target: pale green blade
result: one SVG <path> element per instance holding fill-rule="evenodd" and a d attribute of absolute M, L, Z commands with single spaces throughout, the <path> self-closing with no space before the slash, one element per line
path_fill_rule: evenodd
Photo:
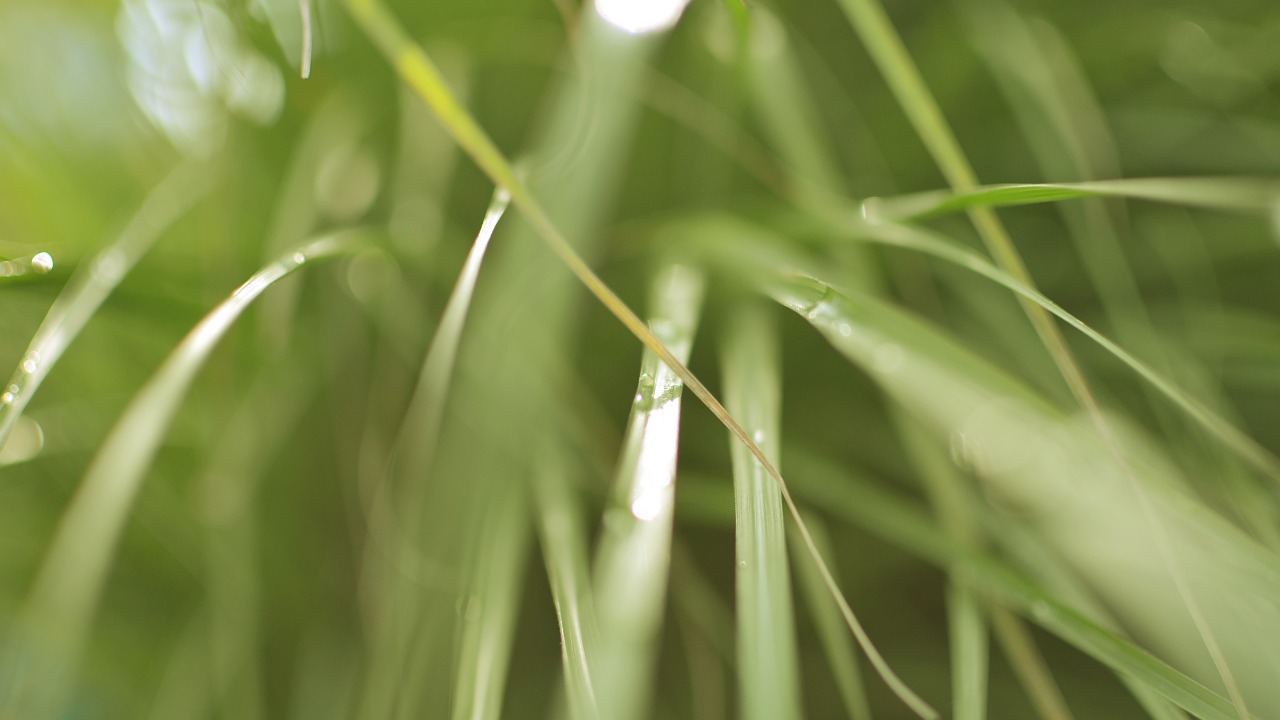
<path fill-rule="evenodd" d="M 986 717 L 989 674 L 988 624 L 982 601 L 964 573 L 953 569 L 949 574 L 946 601 L 951 650 L 953 717 L 957 720 L 980 720 Z M 943 526 L 954 541 L 971 550 L 978 550 L 983 539 L 972 509 L 963 478 L 937 444 L 917 422 L 902 412 L 894 412 L 893 418 L 900 437 L 929 494 L 931 503 Z"/>
<path fill-rule="evenodd" d="M 793 534 L 789 546 L 799 585 L 799 591 L 807 609 L 818 629 L 818 636 L 842 701 L 847 716 L 852 720 L 871 720 L 872 716 L 853 640 L 845 630 L 838 606 L 834 603 L 812 558 L 799 549 L 803 542 Z M 805 517 L 815 544 L 823 556 L 834 557 L 833 545 L 821 520 L 814 515 L 806 513 Z M 795 527 L 789 524 L 789 530 Z"/>
<path fill-rule="evenodd" d="M 496 497 L 484 519 L 479 545 L 471 555 L 471 565 L 474 569 L 464 604 L 452 716 L 453 720 L 496 720 L 500 717 L 514 639 L 517 612 L 519 608 L 529 541 L 529 518 L 527 494 L 521 484 Z"/>
<path fill-rule="evenodd" d="M 14 425 L 40 385 L 68 347 L 119 284 L 166 230 L 213 189 L 218 175 L 199 163 L 180 165 L 154 188 L 115 241 L 89 261 L 80 266 L 51 308 L 30 343 L 18 367 L 0 395 L 0 449 L 4 446 Z"/>
<path fill-rule="evenodd" d="M 1112 465 L 1098 438 L 1029 392 L 1026 388 L 909 315 L 874 300 L 808 284 L 794 283 L 776 290 L 778 299 L 804 316 L 843 353 L 870 372 L 892 398 L 952 442 L 954 452 L 1008 501 L 1030 509 L 1055 548 L 1070 560 L 1106 600 L 1123 605 L 1122 621 L 1147 632 L 1168 633 L 1170 654 L 1212 676 L 1225 667 L 1224 677 L 1265 706 L 1280 699 L 1269 697 L 1270 686 L 1264 680 L 1268 645 L 1258 643 L 1259 627 L 1280 629 L 1280 612 L 1255 600 L 1242 601 L 1254 588 L 1271 587 L 1263 596 L 1280 590 L 1276 583 L 1277 559 L 1271 553 L 1242 538 L 1205 509 L 1170 491 L 1180 483 L 1175 469 L 1133 429 L 1112 421 L 1126 463 Z M 1246 564 L 1224 570 L 1210 546 L 1254 558 Z M 1148 569 L 1141 583 L 1122 569 L 1133 563 Z M 1245 623 L 1231 605 L 1248 602 L 1253 622 Z"/>
<path fill-rule="evenodd" d="M 977 208 L 1014 206 L 1045 203 L 1092 197 L 1109 197 L 1151 201 L 1192 207 L 1235 212 L 1267 213 L 1280 202 L 1280 180 L 1268 178 L 1144 178 L 1058 183 L 988 185 L 962 191 L 936 191 L 886 198 L 871 198 L 863 202 L 863 214 L 871 222 L 898 221 L 966 211 Z"/>
<path fill-rule="evenodd" d="M 567 463 L 559 455 L 563 449 L 549 448 L 535 470 L 534 487 L 538 530 L 560 628 L 562 660 L 565 668 L 565 681 L 571 717 L 577 720 L 592 720 L 601 716 L 594 677 L 599 676 L 599 651 L 601 640 L 587 566 L 586 529 L 582 527 L 581 510 L 572 493 Z"/>
<path fill-rule="evenodd" d="M 262 553 L 263 522 L 254 499 L 274 460 L 300 421 L 316 390 L 313 376 L 288 370 L 281 362 L 264 369 L 247 391 L 194 486 L 204 531 L 204 581 L 208 597 L 207 648 L 214 703 L 224 712 L 244 720 L 256 720 L 265 716 L 264 666 L 262 661 L 264 593 L 256 573 Z"/>
<path fill-rule="evenodd" d="M 1248 464 L 1280 482 L 1280 460 L 1235 426 L 1141 360 L 1070 313 L 1035 289 L 1001 270 L 979 254 L 947 238 L 905 225 L 884 224 L 859 226 L 851 232 L 856 237 L 920 251 L 982 275 L 1041 307 L 1083 334 L 1126 365 Z"/>
<path fill-rule="evenodd" d="M 735 543 L 739 697 L 744 719 L 751 720 L 787 720 L 801 717 L 794 624 L 786 548 L 783 504 L 779 489 L 744 447 L 731 439 L 735 494 Z M 758 444 L 776 464 L 780 446 L 781 394 L 777 332 L 766 308 L 753 304 L 734 312 L 723 350 L 727 405 Z"/>
<path fill-rule="evenodd" d="M 610 717 L 620 720 L 646 717 L 667 589 L 675 496 L 675 477 L 683 385 L 679 378 L 650 351 L 645 352 L 620 460 L 613 498 L 606 510 L 594 568 L 594 586 L 600 624 L 599 685 L 601 696 L 609 699 Z M 669 265 L 660 272 L 653 285 L 649 328 L 684 362 L 688 360 L 696 330 L 704 284 L 699 272 L 683 265 Z"/>
<path fill-rule="evenodd" d="M 357 20 L 393 63 L 401 76 L 434 110 L 441 121 L 463 148 L 497 185 L 506 189 L 532 229 L 572 273 L 636 338 L 640 340 L 680 377 L 684 384 L 751 453 L 779 487 L 788 510 L 797 523 L 809 549 L 822 564 L 808 540 L 803 521 L 786 491 L 785 481 L 759 446 L 697 377 L 656 337 L 630 308 L 600 279 L 557 227 L 548 213 L 517 175 L 512 166 L 450 91 L 434 65 L 421 49 L 408 39 L 388 11 L 376 0 L 347 0 L 348 7 Z M 937 713 L 901 683 L 874 650 L 833 580 L 824 576 L 824 581 L 841 606 L 842 615 L 876 668 L 897 695 L 923 717 L 935 717 Z M 593 15 L 591 22 L 597 27 L 601 21 Z M 615 34 L 614 43 L 627 42 Z"/>
<path fill-rule="evenodd" d="M 972 191 L 980 183 L 975 172 L 879 0 L 837 0 L 921 139 L 953 190 L 960 193 Z M 1107 440 L 1106 450 L 1115 457 L 1119 454 L 1111 439 L 1113 432 L 1078 363 L 1050 314 L 1040 305 L 1020 296 L 1019 302 L 1078 405 L 1086 412 L 1098 435 Z M 1035 284 L 1010 236 L 995 212 L 988 207 L 970 209 L 969 216 L 997 266 L 1012 278 L 1034 290 Z"/>
<path fill-rule="evenodd" d="M 992 624 L 995 634 L 1032 703 L 1042 720 L 1072 720 L 1073 716 L 1058 686 L 1038 649 L 1030 632 L 1020 619 L 1001 606 L 992 611 Z"/>
<path fill-rule="evenodd" d="M 202 320 L 175 349 L 129 405 L 95 457 L 62 520 L 30 594 L 20 621 L 22 630 L 68 672 L 72 673 L 86 640 L 116 546 L 150 464 L 191 383 L 218 341 L 243 313 L 266 289 L 308 262 L 353 252 L 368 240 L 363 231 L 346 231 L 310 242 L 259 271 Z M 53 687 L 48 697 L 37 691 L 35 717 L 48 710 L 46 703 L 60 704 L 63 678 L 51 678 Z"/>
<path fill-rule="evenodd" d="M 1230 720 L 1238 717 L 1230 701 L 1133 644 L 1092 621 L 996 558 L 966 550 L 950 540 L 924 510 L 813 454 L 796 450 L 791 453 L 792 484 L 800 498 L 942 567 L 965 566 L 977 587 L 1118 673 L 1128 676 L 1205 720 Z"/>

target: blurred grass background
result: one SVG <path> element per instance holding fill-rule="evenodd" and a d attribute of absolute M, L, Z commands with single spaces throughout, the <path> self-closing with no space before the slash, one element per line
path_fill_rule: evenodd
<path fill-rule="evenodd" d="M 5 0 L 0 5 L 0 261 L 0 373 L 15 370 L 0 461 L 0 715 L 16 718 L 910 717 L 850 639 L 769 479 L 692 396 L 670 408 L 682 385 L 571 278 L 514 206 L 499 223 L 464 328 L 442 321 L 447 302 L 464 312 L 472 289 L 457 280 L 495 189 L 383 55 L 342 3 L 311 0 L 311 77 L 300 78 L 305 30 L 296 0 Z M 860 37 L 885 31 L 856 23 L 860 0 L 694 1 L 672 30 L 629 36 L 573 0 L 475 0 L 464 3 L 392 3 L 390 14 L 423 49 L 579 253 L 723 401 L 786 476 L 833 574 L 890 669 L 945 717 L 1181 717 L 1280 717 L 1280 531 L 1276 493 L 1280 376 L 1276 241 L 1280 240 L 1280 11 L 1270 2 L 886 2 L 885 10 L 982 183 L 1037 183 L 1144 177 L 1247 176 L 1243 184 L 1194 184 L 1178 204 L 1103 197 L 1003 208 L 999 214 L 1038 289 L 1258 443 L 1251 463 L 1092 341 L 1063 329 L 1102 414 L 1084 411 L 1010 291 L 953 264 L 883 243 L 904 226 L 980 254 L 983 241 L 961 213 L 876 222 L 893 198 L 949 186 Z M 290 270 L 226 332 L 169 418 L 145 386 L 204 316 L 262 267 Z M 66 352 L 34 358 L 44 382 L 26 385 L 29 344 L 59 298 L 100 294 L 82 324 L 53 335 Z M 89 556 L 54 542 L 111 515 L 81 483 L 123 496 L 120 535 L 82 531 L 107 562 L 100 594 Z M 157 453 L 107 465 L 108 434 L 131 418 L 156 424 Z M 355 228 L 361 240 L 330 258 L 290 262 L 307 240 Z M 1124 637 L 1152 654 L 1106 653 Z"/>

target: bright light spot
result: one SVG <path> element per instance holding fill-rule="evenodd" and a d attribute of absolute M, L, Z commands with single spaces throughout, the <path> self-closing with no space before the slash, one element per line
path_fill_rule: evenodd
<path fill-rule="evenodd" d="M 601 17 L 616 27 L 633 34 L 644 34 L 668 29 L 676 23 L 689 0 L 596 0 L 596 10 Z"/>
<path fill-rule="evenodd" d="M 665 504 L 665 493 L 651 491 L 637 498 L 631 505 L 631 511 L 634 517 L 644 522 L 649 522 L 659 517 L 663 510 Z"/>
<path fill-rule="evenodd" d="M 181 150 L 208 157 L 220 147 L 227 129 L 229 110 L 260 124 L 272 123 L 283 105 L 284 83 L 276 67 L 242 38 L 237 26 L 216 3 L 190 0 L 124 0 L 117 21 L 117 34 L 128 56 L 125 78 L 137 104 L 154 126 Z"/>
<path fill-rule="evenodd" d="M 32 257 L 31 262 L 31 266 L 34 271 L 40 274 L 45 274 L 52 270 L 54 264 L 51 255 L 46 252 L 41 252 Z"/>

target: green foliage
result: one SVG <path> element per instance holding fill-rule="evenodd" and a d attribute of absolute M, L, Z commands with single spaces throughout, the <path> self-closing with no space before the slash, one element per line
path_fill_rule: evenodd
<path fill-rule="evenodd" d="M 773 718 L 824 717 L 1265 718 L 1280 715 L 1280 436 L 1276 432 L 1280 123 L 1279 10 L 1263 0 L 1230 3 L 967 0 L 912 6 L 868 0 L 692 3 L 675 24 L 633 35 L 653 2 L 545 0 L 414 3 L 385 0 L 123 0 L 119 3 L 13 0 L 0 9 L 0 367 L 14 370 L 0 397 L 0 718 Z"/>

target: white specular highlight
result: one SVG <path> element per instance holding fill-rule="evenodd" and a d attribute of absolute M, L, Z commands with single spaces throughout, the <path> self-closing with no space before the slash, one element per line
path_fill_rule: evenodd
<path fill-rule="evenodd" d="M 595 0 L 596 11 L 600 16 L 611 24 L 627 32 L 634 34 L 645 34 L 669 29 L 677 22 L 689 0 Z"/>

